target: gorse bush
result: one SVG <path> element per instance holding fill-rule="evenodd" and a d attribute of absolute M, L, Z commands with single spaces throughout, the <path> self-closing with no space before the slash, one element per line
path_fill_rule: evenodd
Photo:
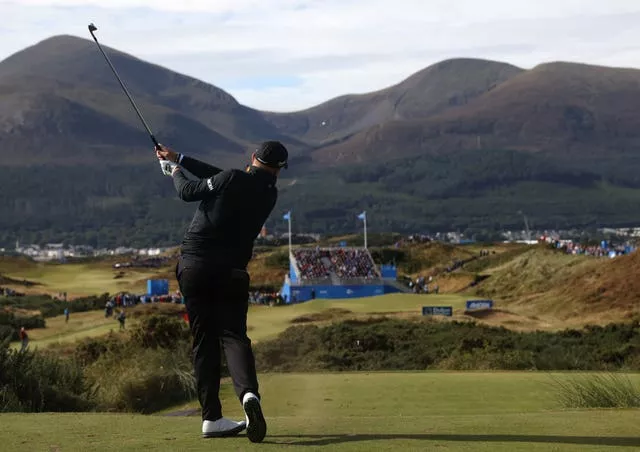
<path fill-rule="evenodd" d="M 67 302 L 45 295 L 30 295 L 18 297 L 4 297 L 0 298 L 0 307 L 8 307 L 14 309 L 18 309 L 32 311 L 40 311 L 42 317 L 47 318 L 62 315 L 66 307 L 72 312 L 84 312 L 94 310 L 103 309 L 108 298 L 108 294 L 103 294 L 99 296 L 93 296 L 75 299 L 71 302 Z"/>
<path fill-rule="evenodd" d="M 187 343 L 181 342 L 171 349 L 158 348 L 154 349 L 138 347 L 131 343 L 125 344 L 122 349 L 105 353 L 86 370 L 88 380 L 93 383 L 100 409 L 133 412 L 150 413 L 178 403 L 191 400 L 196 393 Z"/>
<path fill-rule="evenodd" d="M 595 374 L 570 377 L 551 377 L 556 390 L 557 399 L 564 408 L 640 408 L 640 388 L 631 381 L 628 376 L 614 373 L 609 373 L 603 375 Z"/>
<path fill-rule="evenodd" d="M 94 400 L 80 365 L 72 359 L 63 358 L 46 353 L 29 351 L 19 352 L 9 348 L 9 343 L 6 339 L 0 345 L 0 411 L 42 412 L 81 411 L 92 409 L 94 405 Z"/>
<path fill-rule="evenodd" d="M 127 339 L 116 333 L 111 332 L 103 337 L 93 338 L 87 338 L 81 341 L 79 341 L 73 352 L 74 358 L 83 366 L 88 366 L 94 363 L 102 356 L 108 353 L 117 353 L 123 349 L 127 344 Z"/>
<path fill-rule="evenodd" d="M 188 327 L 181 318 L 153 315 L 144 318 L 130 333 L 112 333 L 103 337 L 87 339 L 79 343 L 70 356 L 60 357 L 49 351 L 27 351 L 23 353 L 11 350 L 7 339 L 0 348 L 0 411 L 77 411 L 96 410 L 150 413 L 194 398 L 196 394 L 192 366 Z"/>
<path fill-rule="evenodd" d="M 546 332 L 523 333 L 467 322 L 409 321 L 380 318 L 373 318 L 368 320 L 352 320 L 334 324 L 321 328 L 315 325 L 294 326 L 288 329 L 275 339 L 257 344 L 255 350 L 259 369 L 267 371 L 423 370 L 428 369 L 473 370 L 483 369 L 520 370 L 638 370 L 640 362 L 640 322 L 600 327 L 590 327 L 584 330 L 568 330 L 556 333 Z"/>
<path fill-rule="evenodd" d="M 86 373 L 88 379 L 93 385 L 100 409 L 133 412 L 150 413 L 178 403 L 191 400 L 195 395 L 195 383 L 192 373 L 190 334 L 189 329 L 185 321 L 178 317 L 162 315 L 150 315 L 141 318 L 125 340 L 119 335 L 113 334 L 104 338 L 85 341 L 76 351 L 78 359 L 87 364 Z"/>
<path fill-rule="evenodd" d="M 27 329 L 45 328 L 46 324 L 45 320 L 42 315 L 36 314 L 33 315 L 19 314 L 9 311 L 4 311 L 0 310 L 0 340 L 4 339 L 8 337 L 13 341 L 18 340 L 19 338 L 19 331 L 21 327 L 25 327 Z"/>
<path fill-rule="evenodd" d="M 161 315 L 154 315 L 143 318 L 134 326 L 131 337 L 134 342 L 145 348 L 172 348 L 177 345 L 190 339 L 190 331 L 188 325 L 182 318 L 172 317 Z"/>

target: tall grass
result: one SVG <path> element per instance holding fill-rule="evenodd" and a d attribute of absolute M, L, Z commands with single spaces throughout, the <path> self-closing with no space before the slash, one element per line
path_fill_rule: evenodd
<path fill-rule="evenodd" d="M 560 377 L 550 376 L 556 389 L 556 395 L 559 402 L 564 408 L 640 408 L 640 388 L 631 381 L 627 375 L 616 373 L 608 373 L 604 374 L 589 374 L 572 377 Z"/>
<path fill-rule="evenodd" d="M 100 409 L 144 413 L 150 413 L 181 402 L 192 400 L 197 394 L 192 369 L 189 331 L 185 322 L 177 317 L 152 315 L 144 318 L 132 329 L 129 339 L 123 340 L 113 338 L 109 341 L 102 339 L 86 343 L 79 355 L 87 365 L 85 372 L 87 379 L 93 383 Z"/>
<path fill-rule="evenodd" d="M 7 411 L 37 412 L 48 411 L 86 411 L 93 410 L 150 413 L 178 403 L 192 400 L 197 394 L 192 368 L 188 328 L 183 320 L 171 317 L 161 318 L 150 316 L 143 319 L 132 328 L 131 335 L 109 335 L 103 338 L 88 339 L 78 345 L 77 349 L 68 356 L 61 356 L 53 351 L 17 351 L 10 348 L 8 338 L 0 343 L 0 412 Z"/>
<path fill-rule="evenodd" d="M 118 411 L 150 413 L 181 402 L 192 400 L 197 395 L 188 350 L 172 349 L 149 349 L 128 347 L 129 357 L 126 353 L 108 354 L 102 357 L 86 370 L 87 378 L 93 382 L 100 410 Z"/>

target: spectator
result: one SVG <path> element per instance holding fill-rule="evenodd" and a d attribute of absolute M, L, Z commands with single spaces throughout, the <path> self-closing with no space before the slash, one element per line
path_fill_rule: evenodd
<path fill-rule="evenodd" d="M 21 327 L 19 334 L 20 340 L 22 345 L 21 347 L 21 351 L 25 351 L 28 346 L 29 340 L 28 334 L 27 333 L 24 327 Z"/>
<path fill-rule="evenodd" d="M 121 330 L 125 329 L 125 325 L 126 315 L 124 310 L 125 309 L 121 310 L 117 317 L 118 322 L 119 321 Z"/>

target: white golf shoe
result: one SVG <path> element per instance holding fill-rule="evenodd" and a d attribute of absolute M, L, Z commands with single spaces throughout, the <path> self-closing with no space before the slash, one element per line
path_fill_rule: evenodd
<path fill-rule="evenodd" d="M 232 436 L 236 435 L 246 428 L 246 421 L 236 422 L 223 417 L 215 421 L 204 420 L 202 426 L 202 434 L 203 438 L 224 437 Z"/>
<path fill-rule="evenodd" d="M 266 435 L 267 427 L 265 419 L 263 415 L 259 399 L 255 394 L 248 392 L 243 396 L 243 407 L 246 417 L 247 438 L 252 442 L 257 443 L 262 441 Z"/>

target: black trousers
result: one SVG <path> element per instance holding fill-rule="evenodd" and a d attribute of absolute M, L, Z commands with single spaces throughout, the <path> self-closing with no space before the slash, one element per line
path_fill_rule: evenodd
<path fill-rule="evenodd" d="M 215 421 L 223 416 L 219 398 L 221 357 L 221 347 L 224 351 L 227 363 L 237 396 L 241 400 L 246 392 L 252 392 L 259 397 L 255 361 L 250 340 L 247 336 L 247 318 L 249 291 L 249 274 L 242 270 L 213 268 L 200 261 L 190 259 L 182 256 L 176 268 L 176 274 L 181 291 L 185 299 L 193 341 L 193 360 L 199 400 L 202 408 L 202 420 Z"/>

